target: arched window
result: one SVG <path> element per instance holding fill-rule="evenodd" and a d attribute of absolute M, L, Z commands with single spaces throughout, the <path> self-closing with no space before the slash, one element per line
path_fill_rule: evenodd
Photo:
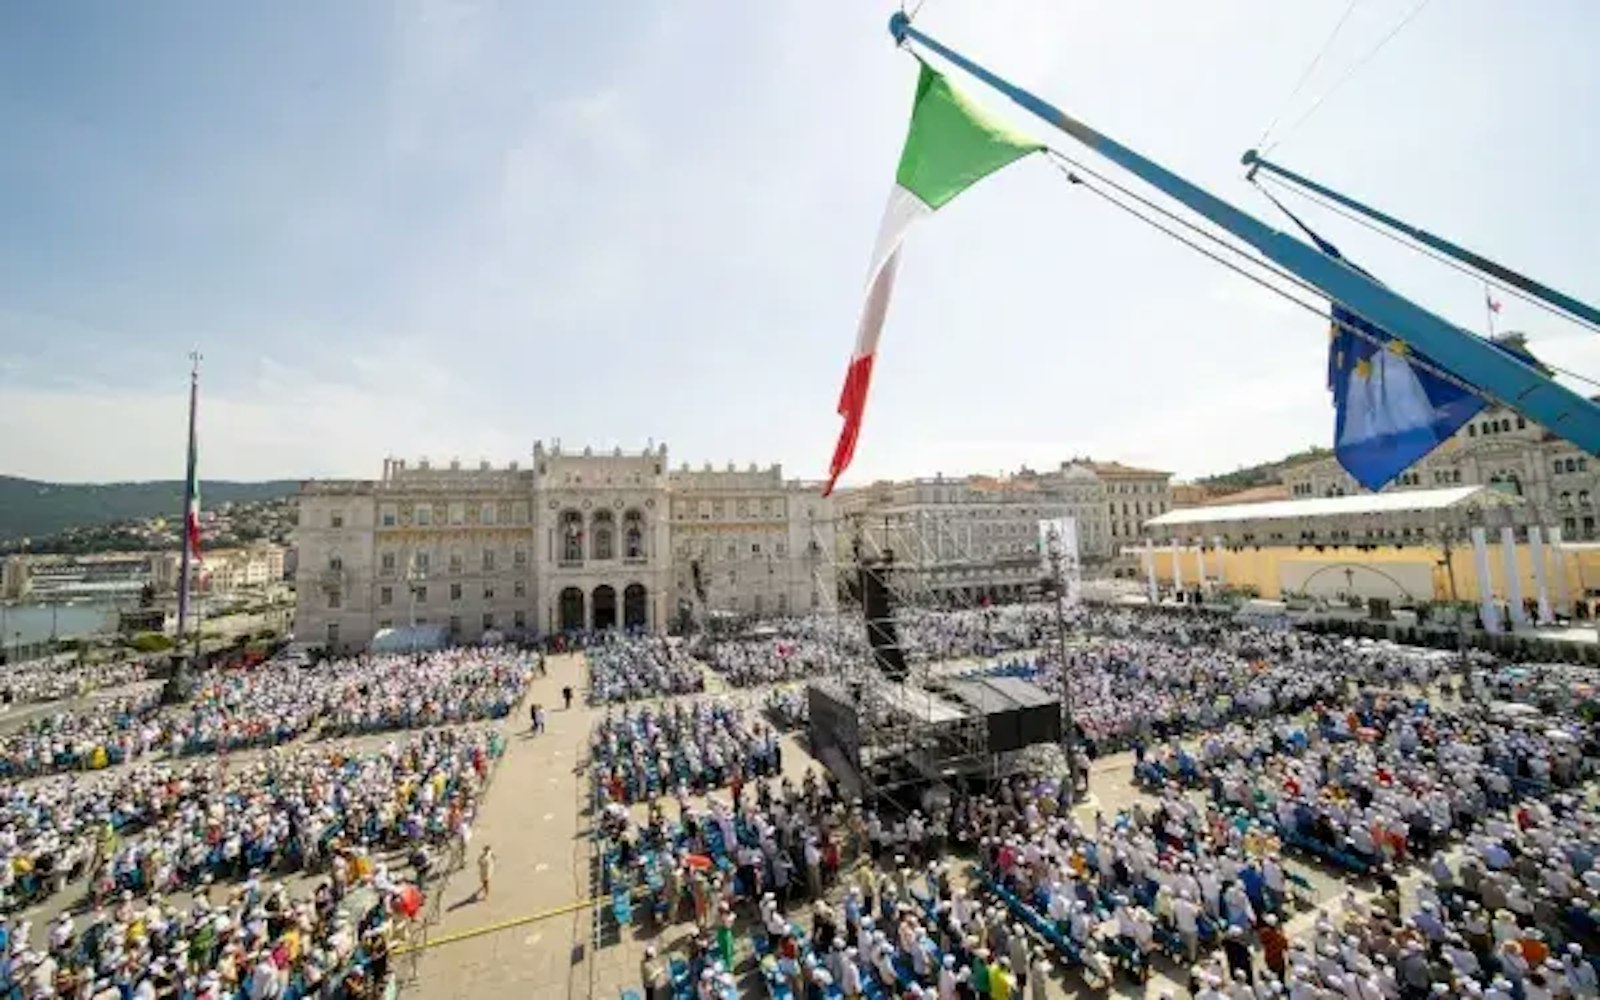
<path fill-rule="evenodd" d="M 593 518 L 591 555 L 594 560 L 612 560 L 615 556 L 614 547 L 615 531 L 612 513 L 606 509 L 595 513 Z"/>
<path fill-rule="evenodd" d="M 1577 501 L 1580 507 L 1587 507 L 1590 502 L 1590 494 L 1588 490 L 1579 490 L 1577 497 Z"/>
<path fill-rule="evenodd" d="M 642 513 L 637 510 L 630 509 L 623 516 L 624 554 L 627 559 L 645 559 L 644 534 L 644 519 Z"/>
<path fill-rule="evenodd" d="M 578 510 L 564 510 L 561 516 L 561 562 L 581 563 L 583 559 L 583 516 Z"/>

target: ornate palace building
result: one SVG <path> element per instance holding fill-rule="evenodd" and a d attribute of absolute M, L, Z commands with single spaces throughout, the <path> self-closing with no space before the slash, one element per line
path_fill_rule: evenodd
<path fill-rule="evenodd" d="M 780 468 L 669 470 L 665 444 L 635 453 L 570 451 L 536 442 L 530 468 L 416 464 L 389 458 L 379 480 L 305 482 L 299 506 L 296 637 L 334 649 L 360 648 L 382 630 L 410 625 L 443 627 L 454 641 L 473 641 L 488 632 L 535 634 L 620 627 L 662 631 L 680 617 L 804 612 L 832 607 L 835 589 L 818 539 L 832 539 L 831 505 L 812 484 L 784 480 Z"/>

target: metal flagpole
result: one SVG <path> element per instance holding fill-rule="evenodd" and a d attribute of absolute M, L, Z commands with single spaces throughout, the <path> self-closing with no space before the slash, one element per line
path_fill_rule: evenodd
<path fill-rule="evenodd" d="M 1256 150 L 1245 152 L 1242 161 L 1253 172 L 1261 170 L 1366 217 L 1385 227 L 1396 231 L 1428 248 L 1444 254 L 1479 272 L 1591 324 L 1600 325 L 1600 310 L 1458 245 L 1420 229 L 1303 176 L 1260 157 Z"/>
<path fill-rule="evenodd" d="M 178 615 L 172 677 L 164 694 L 167 700 L 183 700 L 188 696 L 189 662 L 183 650 L 189 610 L 193 552 L 189 521 L 195 501 L 197 464 L 196 422 L 199 366 L 202 357 L 197 350 L 188 354 L 191 361 L 191 379 L 188 420 L 188 438 L 183 510 L 180 533 L 181 537 L 181 551 L 178 592 Z"/>
<path fill-rule="evenodd" d="M 888 26 L 898 45 L 914 42 L 995 89 L 1032 114 L 1098 153 L 1255 249 L 1268 260 L 1322 291 L 1327 297 L 1416 348 L 1456 378 L 1593 454 L 1600 453 L 1600 405 L 1562 386 L 1522 360 L 1412 302 L 1344 263 L 1275 229 L 992 72 L 913 27 L 905 12 L 896 12 Z"/>

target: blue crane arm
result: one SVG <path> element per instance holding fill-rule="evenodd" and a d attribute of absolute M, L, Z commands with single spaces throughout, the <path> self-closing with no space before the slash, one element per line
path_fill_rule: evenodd
<path fill-rule="evenodd" d="M 1262 158 L 1255 149 L 1244 153 L 1242 162 L 1253 171 L 1262 170 L 1337 203 L 1436 251 L 1443 253 L 1484 274 L 1596 326 L 1600 326 L 1600 310 L 1472 251 L 1402 221 L 1295 172 Z"/>
<path fill-rule="evenodd" d="M 903 11 L 890 18 L 889 29 L 899 45 L 912 41 L 1005 95 L 1016 104 L 1255 248 L 1266 258 L 1322 291 L 1325 295 L 1428 356 L 1434 364 L 1481 395 L 1506 406 L 1592 454 L 1600 454 L 1600 405 L 1562 386 L 1518 358 L 1408 300 L 1343 263 L 1275 229 L 983 67 L 913 27 Z"/>

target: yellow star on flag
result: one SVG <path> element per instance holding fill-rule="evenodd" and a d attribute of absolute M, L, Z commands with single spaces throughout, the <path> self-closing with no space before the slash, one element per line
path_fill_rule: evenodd
<path fill-rule="evenodd" d="M 1364 379 L 1370 378 L 1372 371 L 1372 364 L 1370 358 L 1362 358 L 1356 362 L 1354 368 L 1356 375 Z"/>
<path fill-rule="evenodd" d="M 1401 340 L 1397 339 L 1392 339 L 1386 345 L 1388 350 L 1396 356 L 1403 357 L 1408 354 L 1409 348 L 1407 344 Z"/>

